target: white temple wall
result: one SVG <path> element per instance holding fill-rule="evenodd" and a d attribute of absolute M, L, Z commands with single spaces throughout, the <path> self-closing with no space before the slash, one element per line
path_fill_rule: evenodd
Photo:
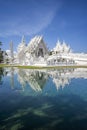
<path fill-rule="evenodd" d="M 87 65 L 87 61 L 83 61 L 77 60 L 74 62 L 78 65 Z"/>

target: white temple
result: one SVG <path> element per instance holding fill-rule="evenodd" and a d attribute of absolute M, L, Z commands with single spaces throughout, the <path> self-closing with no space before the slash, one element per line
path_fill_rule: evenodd
<path fill-rule="evenodd" d="M 87 65 L 87 54 L 81 53 L 73 53 L 69 45 L 68 45 L 63 41 L 62 43 L 58 40 L 55 47 L 51 50 L 53 51 L 48 50 L 45 42 L 44 41 L 42 36 L 36 36 L 30 40 L 31 41 L 27 44 L 26 44 L 24 36 L 23 35 L 21 42 L 18 46 L 17 49 L 17 53 L 14 53 L 14 64 L 23 65 L 41 66 L 52 66 L 57 65 L 55 66 L 66 65 Z M 10 51 L 7 51 L 8 56 L 8 59 L 11 59 L 11 55 L 10 54 L 12 53 L 8 53 Z"/>
<path fill-rule="evenodd" d="M 71 51 L 69 44 L 68 46 L 63 40 L 63 43 L 61 43 L 58 39 L 58 41 L 55 48 L 53 48 L 53 54 L 66 53 L 70 53 Z"/>

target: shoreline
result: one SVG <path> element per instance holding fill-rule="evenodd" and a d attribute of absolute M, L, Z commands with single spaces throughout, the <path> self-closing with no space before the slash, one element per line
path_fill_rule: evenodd
<path fill-rule="evenodd" d="M 70 68 L 87 68 L 87 65 L 63 65 L 53 66 L 55 65 L 51 66 L 32 66 L 28 65 L 30 66 L 22 65 L 18 65 L 4 64 L 0 64 L 0 67 L 14 67 L 26 69 L 57 69 Z"/>

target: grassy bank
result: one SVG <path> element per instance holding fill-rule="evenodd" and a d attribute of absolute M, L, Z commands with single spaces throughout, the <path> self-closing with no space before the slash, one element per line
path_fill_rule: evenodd
<path fill-rule="evenodd" d="M 87 68 L 87 66 L 81 66 L 83 65 L 79 66 L 81 65 L 75 65 L 77 66 L 73 65 L 69 66 L 71 65 L 68 66 L 46 66 L 48 67 L 40 66 L 24 66 L 16 65 L 4 64 L 0 64 L 0 67 L 14 67 L 26 69 L 57 69 L 70 68 Z"/>

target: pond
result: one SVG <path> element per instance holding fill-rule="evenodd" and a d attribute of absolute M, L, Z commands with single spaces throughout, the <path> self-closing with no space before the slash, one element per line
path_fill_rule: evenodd
<path fill-rule="evenodd" d="M 39 69 L 34 70 L 30 69 L 22 69 L 14 68 L 10 67 L 12 68 L 0 68 L 0 130 L 77 130 L 75 129 L 82 130 L 87 130 L 87 68 L 80 68 L 76 69 L 72 68 L 62 69 L 46 69 L 48 70 L 43 69 L 39 70 Z"/>

